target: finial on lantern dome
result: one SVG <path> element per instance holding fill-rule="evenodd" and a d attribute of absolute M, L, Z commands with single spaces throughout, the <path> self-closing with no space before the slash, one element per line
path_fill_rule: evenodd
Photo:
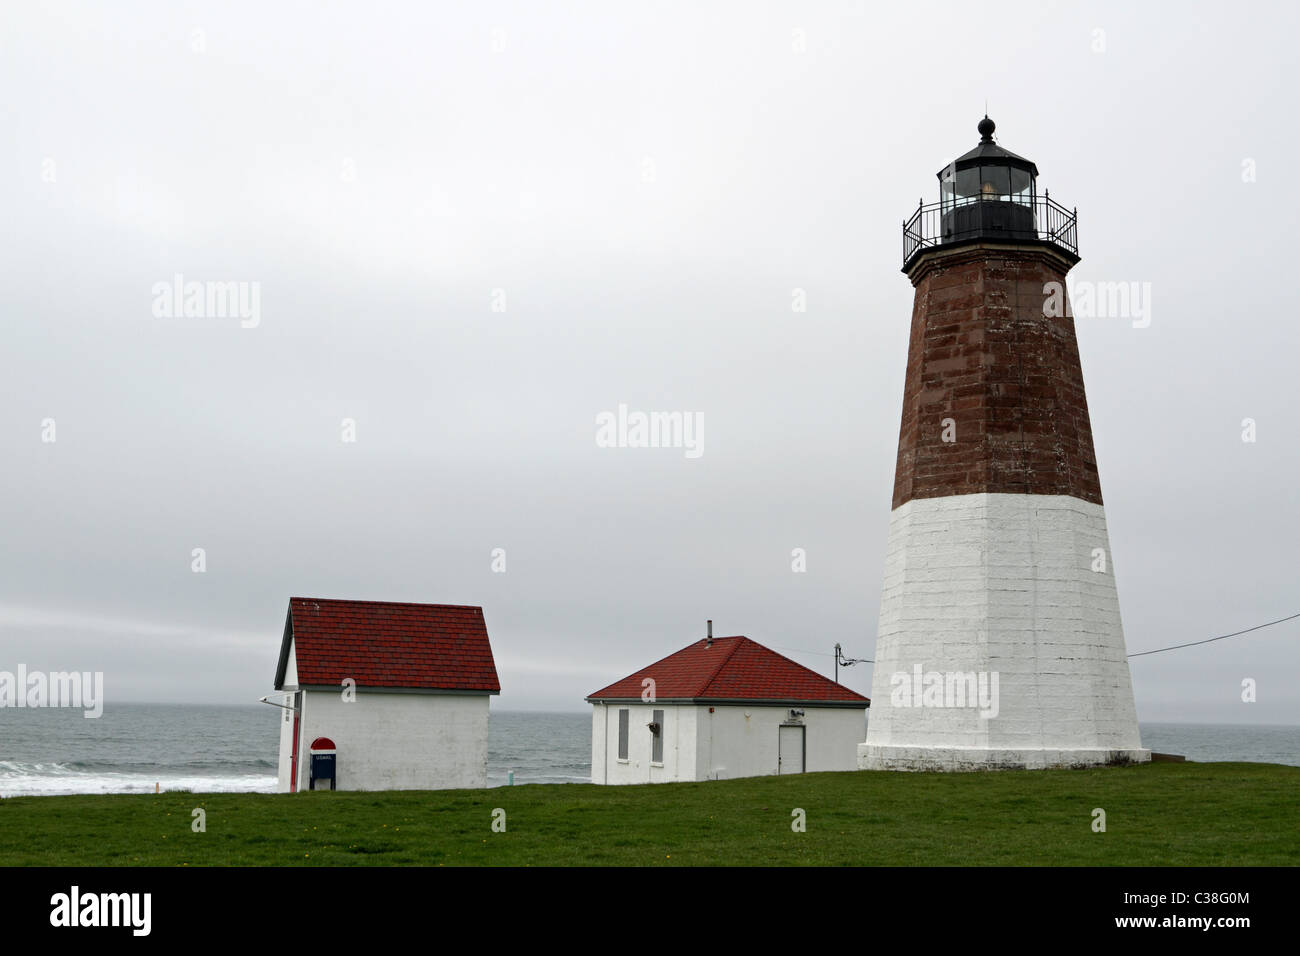
<path fill-rule="evenodd" d="M 983 119 L 979 122 L 977 129 L 981 136 L 981 142 L 992 142 L 992 135 L 996 127 L 994 122 L 986 114 Z"/>

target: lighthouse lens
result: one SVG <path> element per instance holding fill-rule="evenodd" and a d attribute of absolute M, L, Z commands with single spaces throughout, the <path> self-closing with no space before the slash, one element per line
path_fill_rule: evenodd
<path fill-rule="evenodd" d="M 984 200 L 1004 200 L 1008 198 L 1011 192 L 1009 175 L 1010 171 L 1009 167 L 1003 166 L 986 166 L 981 168 L 982 181 L 981 186 L 981 192 Z"/>

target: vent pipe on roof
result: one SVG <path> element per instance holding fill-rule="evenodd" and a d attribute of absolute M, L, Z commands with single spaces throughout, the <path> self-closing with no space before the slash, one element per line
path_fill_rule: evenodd
<path fill-rule="evenodd" d="M 713 640 L 712 620 L 711 619 L 707 621 L 707 634 L 706 647 L 711 647 Z"/>

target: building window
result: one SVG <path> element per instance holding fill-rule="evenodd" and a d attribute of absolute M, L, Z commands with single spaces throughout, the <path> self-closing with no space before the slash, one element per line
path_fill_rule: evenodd
<path fill-rule="evenodd" d="M 629 710 L 625 708 L 618 711 L 618 759 L 623 760 L 628 760 L 629 734 Z"/>
<path fill-rule="evenodd" d="M 664 715 L 664 710 L 654 710 L 652 718 L 652 754 L 651 759 L 652 763 L 663 763 Z"/>

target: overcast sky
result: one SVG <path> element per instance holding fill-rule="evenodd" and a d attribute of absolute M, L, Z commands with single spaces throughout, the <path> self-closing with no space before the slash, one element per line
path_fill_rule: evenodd
<path fill-rule="evenodd" d="M 584 709 L 584 695 L 704 635 L 745 634 L 829 675 L 836 641 L 852 656 L 873 656 L 913 291 L 900 270 L 902 218 L 937 195 L 936 171 L 975 144 L 986 98 L 1002 145 L 1034 160 L 1053 198 L 1079 210 L 1080 280 L 1150 283 L 1150 323 L 1079 317 L 1077 327 L 1129 652 L 1218 635 L 1299 612 L 1300 322 L 1296 301 L 1296 8 L 1288 4 L 475 3 L 133 3 L 7 3 L 0 15 L 0 96 L 4 126 L 0 292 L 0 668 L 104 670 L 108 701 L 252 702 L 270 691 L 290 595 L 483 605 L 503 687 L 494 709 Z M 1239 638 L 1132 662 L 1141 719 L 1300 724 L 1300 621 Z M 595 416 L 619 407 L 702 416 L 702 451 L 597 447 Z M 159 316 L 154 287 L 175 277 L 259 284 L 258 318 Z M 869 694 L 869 664 L 841 672 L 847 685 Z M 1244 678 L 1258 680 L 1258 702 L 1241 703 Z M 807 572 L 792 572 L 792 549 L 806 549 Z"/>

